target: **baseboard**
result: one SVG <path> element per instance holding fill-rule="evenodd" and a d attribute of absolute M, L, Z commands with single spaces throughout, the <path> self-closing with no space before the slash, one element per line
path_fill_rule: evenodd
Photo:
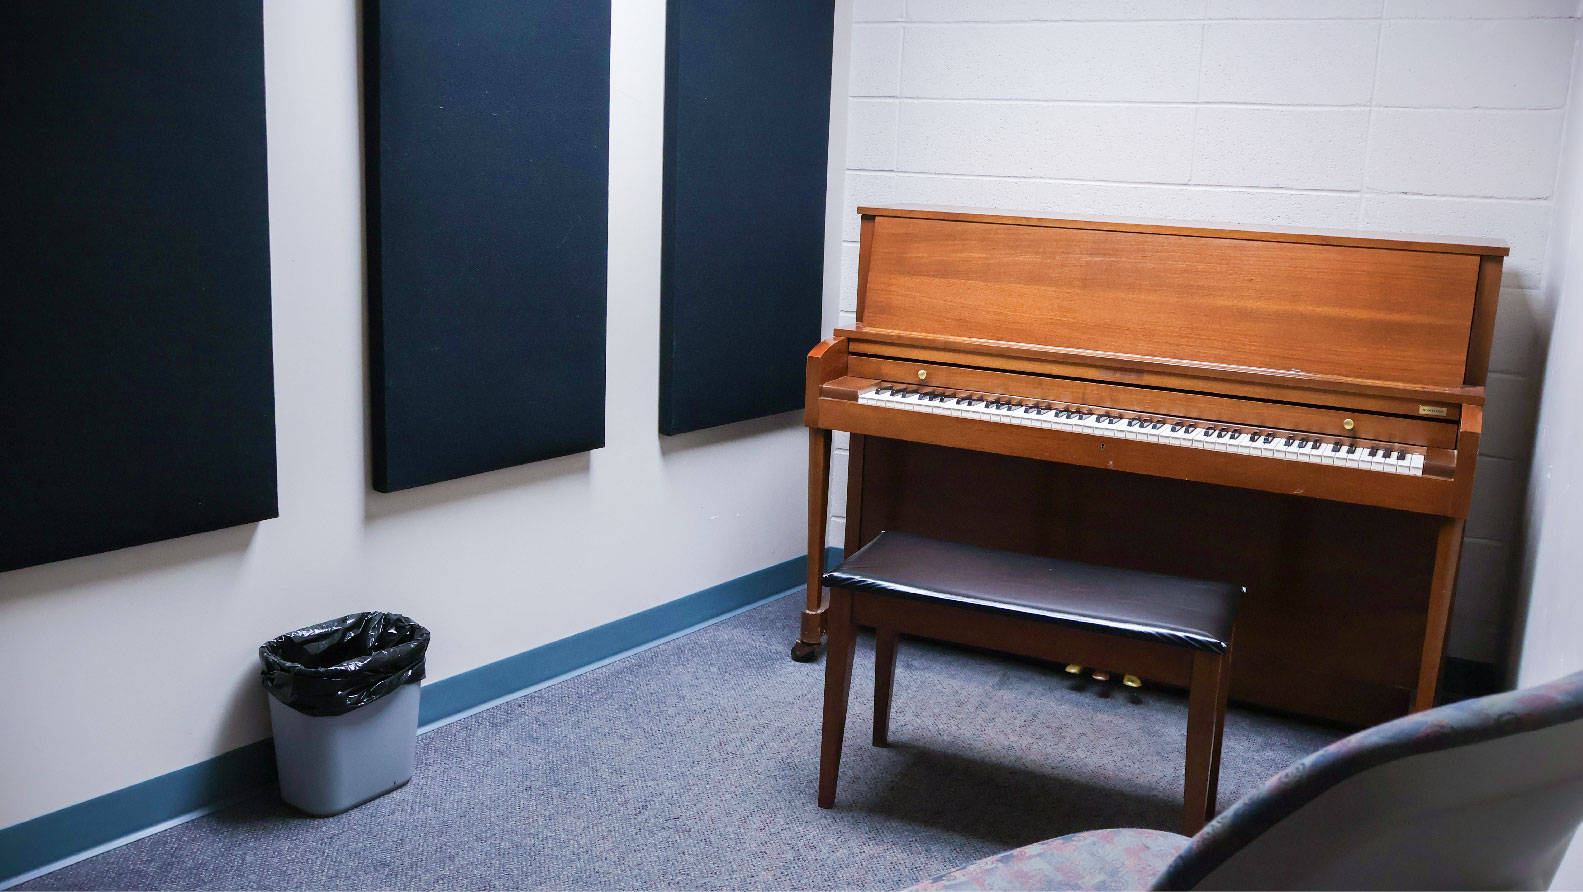
<path fill-rule="evenodd" d="M 1443 703 L 1453 702 L 1496 693 L 1507 689 L 1503 676 L 1496 664 L 1449 656 L 1444 663 L 1439 701 Z"/>
<path fill-rule="evenodd" d="M 0 890 L 209 812 L 275 781 L 273 742 L 267 739 L 226 752 L 207 760 L 4 829 L 0 829 Z M 749 608 L 803 584 L 804 557 L 798 557 L 453 677 L 422 685 L 419 726 L 426 730 L 663 642 Z M 840 549 L 827 549 L 827 567 L 839 561 Z M 796 629 L 788 629 L 788 651 Z"/>

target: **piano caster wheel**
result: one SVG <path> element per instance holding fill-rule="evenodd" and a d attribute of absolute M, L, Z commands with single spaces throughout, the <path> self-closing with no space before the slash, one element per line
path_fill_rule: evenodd
<path fill-rule="evenodd" d="M 1132 675 L 1125 675 L 1123 679 L 1123 683 L 1126 687 L 1133 688 L 1142 688 L 1142 681 L 1136 676 Z"/>
<path fill-rule="evenodd" d="M 815 661 L 823 647 L 823 641 L 815 643 L 810 643 L 797 639 L 791 649 L 791 658 L 797 662 L 806 663 Z"/>
<path fill-rule="evenodd" d="M 1095 680 L 1103 682 L 1110 680 L 1110 673 L 1100 670 L 1096 670 L 1092 672 L 1090 677 Z"/>
<path fill-rule="evenodd" d="M 1065 672 L 1069 674 L 1081 674 L 1084 667 L 1079 664 L 1073 663 L 1065 665 Z"/>

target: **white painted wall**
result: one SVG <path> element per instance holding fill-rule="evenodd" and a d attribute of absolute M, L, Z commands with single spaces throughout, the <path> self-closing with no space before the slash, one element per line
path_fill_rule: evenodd
<path fill-rule="evenodd" d="M 859 204 L 924 203 L 1030 210 L 1052 214 L 1153 217 L 1277 226 L 1354 228 L 1504 238 L 1510 243 L 1489 387 L 1489 406 L 1450 642 L 1453 656 L 1498 659 L 1529 451 L 1540 351 L 1536 346 L 1543 269 L 1572 56 L 1577 0 L 857 0 L 853 30 L 842 255 L 842 322 L 850 322 L 855 304 Z M 840 542 L 844 507 L 837 495 L 831 534 Z M 845 456 L 834 469 L 838 494 L 844 494 Z"/>
<path fill-rule="evenodd" d="M 805 439 L 799 416 L 791 414 L 675 438 L 657 436 L 657 398 L 664 34 L 664 0 L 617 0 L 613 3 L 607 448 L 387 496 L 366 486 L 362 228 L 356 4 L 351 0 L 265 0 L 265 32 L 280 518 L 259 524 L 8 573 L 0 581 L 0 828 L 200 761 L 268 735 L 264 695 L 257 681 L 255 647 L 274 634 L 357 609 L 407 612 L 434 631 L 429 677 L 439 680 L 804 553 Z M 846 28 L 841 18 L 837 90 L 844 96 Z M 827 315 L 834 316 L 836 275 L 832 268 Z"/>
<path fill-rule="evenodd" d="M 1561 177 L 1557 187 L 1555 215 L 1539 317 L 1548 341 L 1548 362 L 1542 374 L 1542 394 L 1527 507 L 1521 590 L 1530 592 L 1526 615 L 1519 624 L 1518 684 L 1530 686 L 1583 670 L 1583 508 L 1579 504 L 1583 491 L 1583 385 L 1583 63 L 1575 60 Z M 1583 889 L 1583 836 L 1577 836 L 1554 883 L 1555 889 Z"/>

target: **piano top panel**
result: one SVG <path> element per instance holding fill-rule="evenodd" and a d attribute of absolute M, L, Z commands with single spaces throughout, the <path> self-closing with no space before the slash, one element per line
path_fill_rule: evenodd
<path fill-rule="evenodd" d="M 1482 256 L 1504 254 L 1504 246 L 1464 244 L 1447 246 L 1355 236 L 1249 232 L 1133 223 L 1039 220 L 958 212 L 863 208 L 867 216 L 857 322 L 866 328 L 1117 353 L 1280 372 L 1367 379 L 1437 387 L 1460 387 L 1466 376 Z"/>
<path fill-rule="evenodd" d="M 885 208 L 859 207 L 856 211 L 861 215 L 950 220 L 1059 228 L 1183 235 L 1202 237 L 1285 242 L 1500 256 L 1508 256 L 1510 248 L 1500 239 L 1457 238 L 1419 234 L 1316 228 L 1262 229 L 1230 223 L 1193 223 L 1182 221 L 1113 217 L 1090 217 L 1083 219 L 1048 218 L 1029 212 L 1003 211 L 942 206 L 899 205 Z"/>

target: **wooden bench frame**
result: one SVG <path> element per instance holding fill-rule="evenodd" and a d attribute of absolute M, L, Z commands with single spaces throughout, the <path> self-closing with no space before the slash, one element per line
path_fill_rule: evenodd
<path fill-rule="evenodd" d="M 904 634 L 1063 663 L 1068 662 L 1188 688 L 1189 695 L 1184 798 L 1182 832 L 1192 836 L 1214 816 L 1223 730 L 1229 686 L 1232 646 L 1222 654 L 1063 625 L 1006 611 L 831 587 L 830 596 L 818 802 L 822 808 L 833 808 L 845 728 L 858 626 L 876 629 L 874 746 L 888 746 L 889 718 L 898 636 Z"/>

